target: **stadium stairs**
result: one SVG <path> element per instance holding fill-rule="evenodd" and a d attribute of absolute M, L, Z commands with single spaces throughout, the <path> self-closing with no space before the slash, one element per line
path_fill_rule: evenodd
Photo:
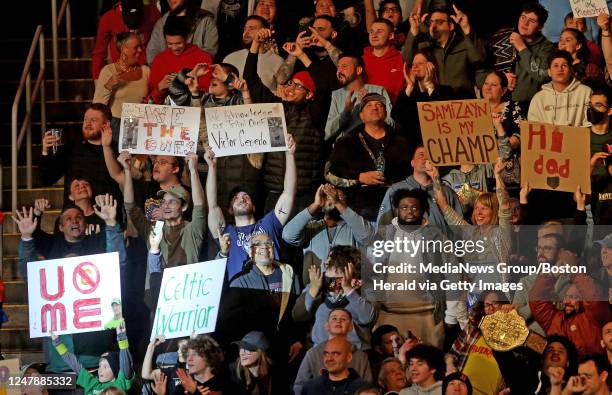
<path fill-rule="evenodd" d="M 23 364 L 33 361 L 42 361 L 42 339 L 30 339 L 28 325 L 27 288 L 18 271 L 18 247 L 20 236 L 10 217 L 11 153 L 11 106 L 16 92 L 19 79 L 31 41 L 30 39 L 8 39 L 0 40 L 0 47 L 7 56 L 0 60 L 0 74 L 4 80 L 0 82 L 0 124 L 4 132 L 0 136 L 0 158 L 2 162 L 2 198 L 5 215 L 2 236 L 2 276 L 6 292 L 3 307 L 10 320 L 3 324 L 0 330 L 0 342 L 2 354 L 7 358 L 19 356 Z M 66 58 L 66 39 L 59 39 L 59 78 L 60 96 L 58 101 L 53 98 L 53 81 L 52 46 L 51 39 L 45 39 L 46 60 L 45 69 L 46 104 L 47 128 L 62 128 L 65 136 L 80 136 L 84 110 L 93 97 L 94 85 L 91 76 L 91 54 L 94 43 L 94 37 L 72 38 L 72 58 Z M 19 187 L 18 198 L 18 206 L 31 206 L 37 198 L 48 198 L 52 208 L 44 214 L 42 226 L 43 230 L 50 232 L 63 204 L 63 184 L 61 179 L 55 186 L 41 187 L 38 164 L 40 156 L 42 133 L 40 119 L 40 105 L 36 104 L 33 111 L 32 137 L 33 189 L 26 189 L 25 142 L 22 146 L 19 159 L 18 176 Z M 36 76 L 38 72 L 36 59 L 32 75 Z M 23 120 L 23 114 L 19 114 L 19 120 Z"/>

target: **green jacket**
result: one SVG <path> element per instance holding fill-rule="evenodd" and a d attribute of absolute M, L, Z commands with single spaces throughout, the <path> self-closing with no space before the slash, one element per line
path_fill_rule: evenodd
<path fill-rule="evenodd" d="M 530 43 L 526 42 L 527 48 L 522 51 L 517 53 L 517 59 L 514 71 L 517 78 L 517 85 L 512 94 L 512 99 L 517 102 L 522 102 L 529 101 L 538 91 L 543 83 L 547 82 L 551 79 L 548 75 L 548 59 L 554 49 L 553 44 L 542 35 Z"/>
<path fill-rule="evenodd" d="M 436 60 L 440 85 L 450 86 L 456 94 L 462 98 L 475 98 L 474 85 L 478 82 L 479 87 L 484 80 L 485 74 L 484 64 L 486 57 L 484 47 L 481 42 L 473 33 L 467 36 L 453 32 L 444 48 L 440 47 L 434 40 L 418 41 L 412 34 L 408 33 L 402 52 L 405 62 L 411 64 L 415 53 L 419 50 L 427 48 L 431 51 Z"/>

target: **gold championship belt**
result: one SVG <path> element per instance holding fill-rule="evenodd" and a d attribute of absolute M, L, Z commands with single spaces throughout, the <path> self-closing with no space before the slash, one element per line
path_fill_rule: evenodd
<path fill-rule="evenodd" d="M 483 317 L 479 325 L 479 328 L 488 346 L 495 351 L 508 351 L 520 346 L 526 346 L 541 354 L 544 352 L 547 343 L 545 338 L 536 333 L 529 330 L 523 317 L 520 316 L 514 309 L 509 312 L 498 311 L 493 314 Z"/>

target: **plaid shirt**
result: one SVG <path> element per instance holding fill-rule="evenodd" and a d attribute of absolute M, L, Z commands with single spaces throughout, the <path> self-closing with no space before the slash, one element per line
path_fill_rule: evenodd
<path fill-rule="evenodd" d="M 454 342 L 449 353 L 457 357 L 457 363 L 456 365 L 459 372 L 463 371 L 469 355 L 471 347 L 477 342 L 481 335 L 479 327 L 470 320 L 464 330 L 459 335 Z"/>

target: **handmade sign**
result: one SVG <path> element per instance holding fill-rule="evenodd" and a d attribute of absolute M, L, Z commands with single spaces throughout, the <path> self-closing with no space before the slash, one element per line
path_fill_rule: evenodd
<path fill-rule="evenodd" d="M 164 270 L 151 337 L 152 341 L 157 335 L 163 335 L 168 339 L 189 336 L 193 333 L 197 334 L 213 332 L 216 324 L 222 287 L 225 274 L 226 264 L 226 259 L 219 259 L 210 261 L 168 268 Z"/>
<path fill-rule="evenodd" d="M 153 155 L 185 156 L 189 153 L 195 153 L 197 148 L 201 110 L 197 107 L 171 106 L 147 104 L 123 103 L 119 140 L 119 151 L 127 150 L 131 153 Z"/>
<path fill-rule="evenodd" d="M 28 262 L 27 266 L 28 278 L 29 314 L 30 338 L 50 336 L 51 331 L 58 335 L 65 334 L 99 331 L 104 330 L 105 324 L 115 319 L 116 305 L 120 300 L 121 294 L 119 267 L 119 256 L 117 252 L 42 261 Z"/>
<path fill-rule="evenodd" d="M 254 104 L 206 108 L 205 113 L 209 145 L 217 157 L 254 153 L 281 151 L 287 151 L 287 130 L 283 107 L 280 103 Z"/>
<path fill-rule="evenodd" d="M 491 118 L 490 107 L 488 100 L 467 100 L 428 102 L 417 103 L 423 141 L 428 158 L 435 166 L 443 166 L 465 164 L 481 164 L 495 162 L 499 155 Z"/>
<path fill-rule="evenodd" d="M 606 0 L 570 0 L 570 3 L 574 17 L 579 18 L 596 17 L 602 13 L 609 14 Z"/>
<path fill-rule="evenodd" d="M 522 121 L 521 126 L 521 185 L 528 183 L 531 188 L 571 192 L 575 192 L 579 185 L 583 193 L 587 194 L 591 193 L 590 170 L 590 132 L 588 128 L 573 127 Z"/>
<path fill-rule="evenodd" d="M 20 395 L 22 388 L 20 384 L 22 383 L 20 372 L 20 359 L 6 359 L 4 360 L 0 360 L 0 395 Z"/>

